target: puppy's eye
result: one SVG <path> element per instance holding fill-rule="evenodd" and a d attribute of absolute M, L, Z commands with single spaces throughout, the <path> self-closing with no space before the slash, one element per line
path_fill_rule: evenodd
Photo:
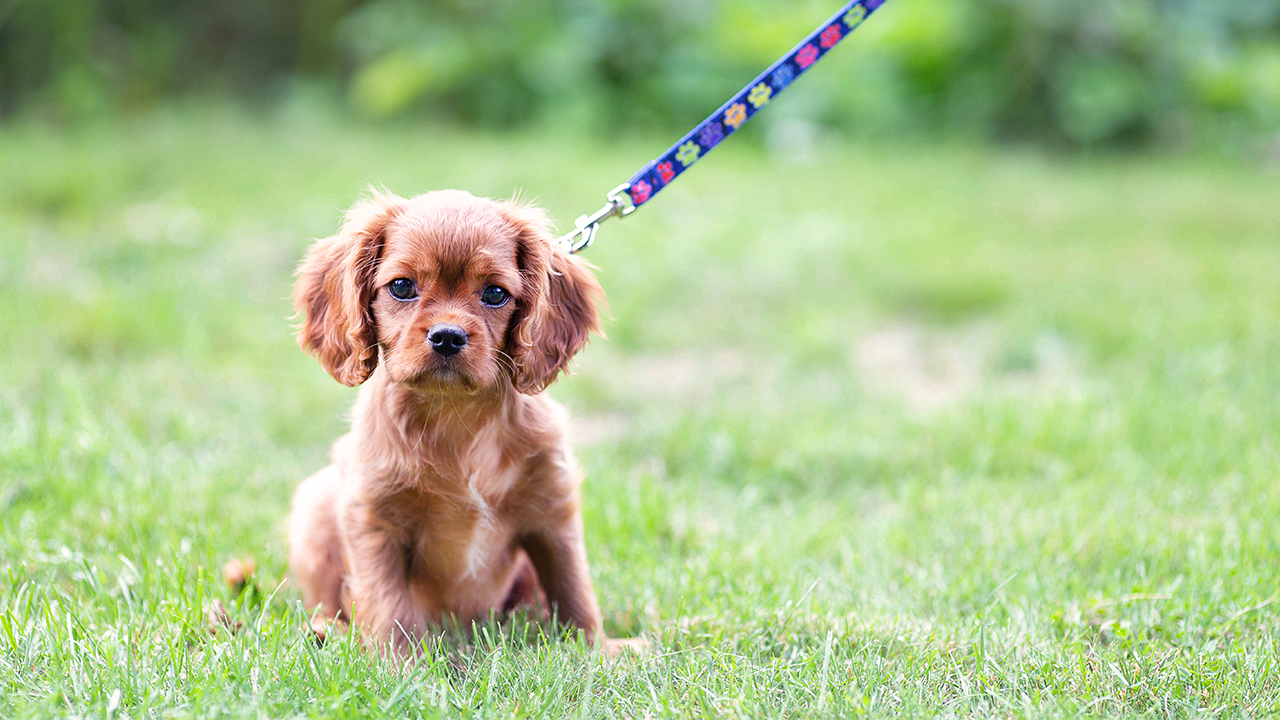
<path fill-rule="evenodd" d="M 481 294 L 480 299 L 484 305 L 494 308 L 500 307 L 506 304 L 510 297 L 508 291 L 496 285 L 492 285 L 485 288 Z"/>
<path fill-rule="evenodd" d="M 391 281 L 387 286 L 390 294 L 395 298 L 401 300 L 409 300 L 417 297 L 417 290 L 414 282 L 407 278 L 398 278 Z"/>

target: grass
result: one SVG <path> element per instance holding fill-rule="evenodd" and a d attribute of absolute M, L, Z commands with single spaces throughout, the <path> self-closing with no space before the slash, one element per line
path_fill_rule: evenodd
<path fill-rule="evenodd" d="M 492 136 L 413 126 L 362 127 L 303 112 L 264 118 L 204 107 L 55 131 L 25 122 L 0 127 L 0 586 L 0 715 L 7 717 L 532 716 L 1268 715 L 1280 712 L 1280 175 L 1214 161 L 1137 158 L 1050 159 L 1030 152 L 938 147 L 834 147 L 805 163 L 785 161 L 738 137 L 631 219 L 610 222 L 588 254 L 612 300 L 608 335 L 581 355 L 577 374 L 551 389 L 579 421 L 589 554 L 608 631 L 650 637 L 655 652 L 640 660 L 605 661 L 548 628 L 484 627 L 471 637 L 434 639 L 423 662 L 403 668 L 369 655 L 349 635 L 318 649 L 308 640 L 285 564 L 282 525 L 292 487 L 323 462 L 353 397 L 293 346 L 288 315 L 292 268 L 311 238 L 333 233 L 342 210 L 373 182 L 405 195 L 446 186 L 501 197 L 521 188 L 565 224 L 665 145 L 664 138 L 626 139 L 610 146 L 557 135 Z M 256 589 L 238 595 L 220 577 L 227 558 L 257 559 Z M 216 600 L 240 632 L 208 619 Z"/>

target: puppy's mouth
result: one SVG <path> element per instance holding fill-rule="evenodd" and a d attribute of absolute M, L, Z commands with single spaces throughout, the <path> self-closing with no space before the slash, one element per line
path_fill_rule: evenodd
<path fill-rule="evenodd" d="M 404 380 L 403 384 L 419 391 L 441 394 L 473 394 L 482 389 L 472 376 L 451 363 L 446 363 L 437 366 L 423 368 Z"/>

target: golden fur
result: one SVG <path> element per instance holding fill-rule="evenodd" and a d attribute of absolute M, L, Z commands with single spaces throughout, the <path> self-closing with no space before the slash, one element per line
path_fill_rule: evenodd
<path fill-rule="evenodd" d="M 299 269 L 294 301 L 302 319 L 297 340 L 335 379 L 349 386 L 361 385 L 350 432 L 335 442 L 331 464 L 303 482 L 296 491 L 289 527 L 291 570 L 309 609 L 318 607 L 324 616 L 359 623 L 373 640 L 406 653 L 430 626 L 451 619 L 465 624 L 520 604 L 545 599 L 593 643 L 603 640 L 600 615 L 588 571 L 579 506 L 580 475 L 567 444 L 567 413 L 542 392 L 598 329 L 602 290 L 585 265 L 554 244 L 543 211 L 509 202 L 497 202 L 458 191 L 437 191 L 409 199 L 381 193 L 352 207 L 338 236 L 316 241 Z M 447 354 L 436 347 L 436 329 L 448 326 L 465 335 L 465 345 Z M 510 297 L 501 307 L 483 302 L 495 285 Z M 416 287 L 414 299 L 397 299 L 390 287 L 404 288 L 406 278 Z M 628 641 L 611 641 L 611 650 Z"/>

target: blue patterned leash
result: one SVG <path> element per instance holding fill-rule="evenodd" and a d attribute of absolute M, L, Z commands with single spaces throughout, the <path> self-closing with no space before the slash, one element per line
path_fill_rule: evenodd
<path fill-rule="evenodd" d="M 757 77 L 737 94 L 660 156 L 646 165 L 628 181 L 608 193 L 606 205 L 594 214 L 580 216 L 575 222 L 575 229 L 558 240 L 573 254 L 593 244 L 600 223 L 612 216 L 622 217 L 632 213 L 739 128 L 821 58 L 883 4 L 884 0 L 853 0 Z"/>

